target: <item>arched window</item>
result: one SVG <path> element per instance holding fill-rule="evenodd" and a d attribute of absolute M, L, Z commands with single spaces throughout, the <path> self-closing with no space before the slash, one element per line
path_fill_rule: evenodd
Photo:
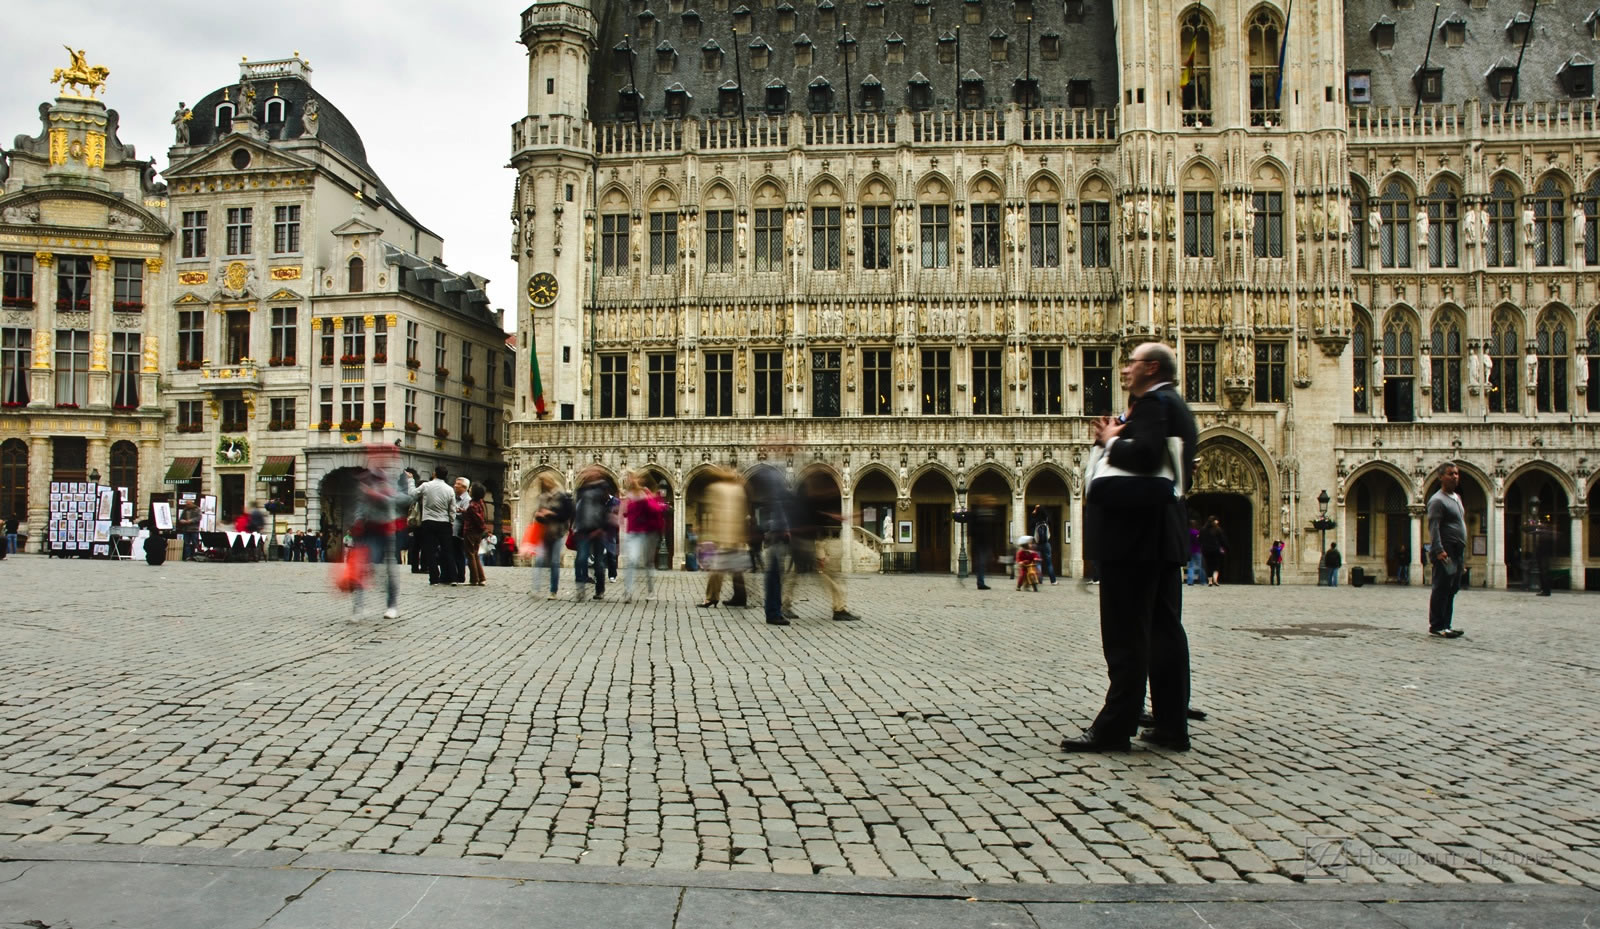
<path fill-rule="evenodd" d="M 925 182 L 918 193 L 921 267 L 929 269 L 950 267 L 950 190 L 942 180 L 935 178 Z"/>
<path fill-rule="evenodd" d="M 1414 418 L 1413 380 L 1416 367 L 1416 332 L 1409 314 L 1391 312 L 1385 326 L 1383 340 L 1384 382 L 1383 386 L 1385 419 L 1391 422 L 1411 422 Z"/>
<path fill-rule="evenodd" d="M 816 186 L 811 199 L 811 244 L 813 271 L 836 271 L 842 268 L 842 230 L 841 223 L 842 197 L 838 187 L 832 181 L 824 180 Z"/>
<path fill-rule="evenodd" d="M 214 123 L 216 134 L 219 139 L 230 132 L 235 113 L 235 106 L 230 103 L 220 103 L 214 110 Z"/>
<path fill-rule="evenodd" d="M 864 185 L 861 194 L 861 242 L 862 268 L 866 270 L 884 271 L 891 269 L 893 213 L 893 200 L 892 193 L 885 181 L 879 178 L 873 178 Z"/>
<path fill-rule="evenodd" d="M 1537 363 L 1536 408 L 1539 412 L 1566 413 L 1568 409 L 1569 332 L 1562 314 L 1547 309 L 1540 318 L 1536 332 Z"/>
<path fill-rule="evenodd" d="M 1186 14 L 1181 21 L 1178 54 L 1181 66 L 1179 79 L 1183 122 L 1184 126 L 1210 126 L 1212 121 L 1211 76 L 1211 47 L 1212 27 L 1210 19 L 1196 7 Z"/>
<path fill-rule="evenodd" d="M 1437 413 L 1462 413 L 1462 325 L 1456 313 L 1440 311 L 1435 316 L 1430 336 L 1431 366 L 1431 409 Z"/>
<path fill-rule="evenodd" d="M 110 449 L 109 467 L 111 487 L 127 488 L 128 496 L 122 501 L 134 504 L 134 512 L 139 512 L 137 504 L 139 491 L 138 460 L 138 450 L 134 443 L 125 440 L 116 442 Z"/>
<path fill-rule="evenodd" d="M 1183 246 L 1184 256 L 1210 258 L 1215 256 L 1215 239 L 1216 203 L 1215 179 L 1209 169 L 1197 162 L 1183 176 L 1181 197 Z M 1124 200 L 1123 222 L 1129 222 L 1130 201 Z M 1133 234 L 1125 229 L 1125 234 Z"/>
<path fill-rule="evenodd" d="M 269 127 L 278 126 L 285 122 L 286 114 L 286 105 L 284 100 L 280 98 L 272 98 L 267 101 L 264 108 L 264 123 Z"/>
<path fill-rule="evenodd" d="M 609 277 L 625 275 L 628 271 L 630 259 L 629 237 L 631 224 L 628 200 L 620 190 L 613 188 L 602 198 L 600 211 L 601 229 L 601 275 Z"/>
<path fill-rule="evenodd" d="M 1535 264 L 1541 266 L 1561 266 L 1565 264 L 1566 239 L 1565 216 L 1565 193 L 1555 177 L 1547 175 L 1531 198 L 1534 215 L 1533 243 Z"/>
<path fill-rule="evenodd" d="M 1281 177 L 1276 172 L 1263 170 L 1262 175 L 1271 174 L 1270 178 L 1258 175 L 1257 184 L 1272 185 L 1269 189 L 1256 189 L 1251 195 L 1253 222 L 1252 235 L 1254 256 L 1258 258 L 1284 258 L 1284 197 Z"/>
<path fill-rule="evenodd" d="M 1001 191 L 991 178 L 985 177 L 977 181 L 971 189 L 969 207 L 970 253 L 973 268 L 996 268 L 1000 266 L 1001 244 Z"/>
<path fill-rule="evenodd" d="M 1083 268 L 1109 268 L 1111 264 L 1111 190 L 1104 180 L 1098 177 L 1091 177 L 1079 190 L 1080 252 Z"/>
<path fill-rule="evenodd" d="M 1412 239 L 1411 222 L 1411 198 L 1406 185 L 1395 179 L 1387 185 L 1379 202 L 1379 211 L 1383 221 L 1379 239 L 1381 264 L 1386 268 L 1406 268 L 1411 266 Z"/>
<path fill-rule="evenodd" d="M 1441 178 L 1429 192 L 1426 205 L 1430 221 L 1428 235 L 1429 262 L 1432 267 L 1459 267 L 1460 204 L 1458 191 L 1450 182 Z"/>
<path fill-rule="evenodd" d="M 1522 361 L 1520 330 L 1516 317 L 1516 311 L 1507 306 L 1496 312 L 1491 328 L 1490 340 L 1485 349 L 1492 365 L 1487 387 L 1490 413 L 1516 413 L 1519 409 L 1518 391 L 1520 366 Z"/>
<path fill-rule="evenodd" d="M 358 256 L 351 258 L 348 264 L 348 272 L 347 291 L 351 293 L 364 292 L 364 260 Z"/>
<path fill-rule="evenodd" d="M 728 188 L 722 184 L 714 184 L 708 189 L 702 204 L 704 231 L 703 256 L 705 273 L 732 273 L 735 268 L 734 200 Z"/>
<path fill-rule="evenodd" d="M 769 182 L 758 186 L 753 199 L 754 266 L 756 272 L 774 272 L 783 270 L 784 203 L 782 194 L 777 185 Z"/>
<path fill-rule="evenodd" d="M 1597 172 L 1584 196 L 1584 226 L 1583 231 L 1585 245 L 1585 263 L 1590 266 L 1600 265 L 1600 172 Z"/>
<path fill-rule="evenodd" d="M 28 517 L 28 468 L 29 452 L 28 445 L 20 439 L 8 439 L 0 447 L 0 519 L 14 518 L 24 522 Z"/>
<path fill-rule="evenodd" d="M 1600 309 L 1590 314 L 1590 317 L 1586 332 L 1588 351 L 1588 374 L 1586 390 L 1587 410 L 1592 413 L 1600 413 Z"/>
<path fill-rule="evenodd" d="M 1247 29 L 1249 65 L 1249 117 L 1251 125 L 1268 127 L 1281 125 L 1282 119 L 1279 98 L 1279 57 L 1282 36 L 1281 23 L 1274 12 L 1262 7 L 1250 19 Z"/>
<path fill-rule="evenodd" d="M 1060 193 L 1056 185 L 1047 178 L 1039 178 L 1030 186 L 1028 203 L 1030 266 L 1036 268 L 1055 268 L 1060 266 L 1060 205 Z"/>
<path fill-rule="evenodd" d="M 665 185 L 658 185 L 650 194 L 648 200 L 649 234 L 649 256 L 648 273 L 655 275 L 675 273 L 679 254 L 678 232 L 679 222 L 679 207 L 674 192 Z"/>
<path fill-rule="evenodd" d="M 1366 224 L 1367 206 L 1367 192 L 1364 185 L 1352 178 L 1349 211 L 1351 235 L 1350 242 L 1350 265 L 1354 269 L 1366 268 L 1367 236 Z"/>
<path fill-rule="evenodd" d="M 1489 267 L 1512 267 L 1516 265 L 1515 236 L 1516 214 L 1514 192 L 1505 178 L 1499 177 L 1493 182 L 1490 195 L 1485 204 L 1488 220 L 1488 226 L 1485 241 L 1485 260 Z"/>
<path fill-rule="evenodd" d="M 1371 335 L 1370 324 L 1365 315 L 1358 310 L 1354 315 L 1354 328 L 1352 336 L 1353 384 L 1353 412 L 1367 414 L 1370 410 L 1370 375 L 1372 362 L 1371 353 Z"/>

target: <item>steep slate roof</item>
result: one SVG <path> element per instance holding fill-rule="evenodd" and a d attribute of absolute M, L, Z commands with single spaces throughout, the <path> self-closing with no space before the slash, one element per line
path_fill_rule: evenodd
<path fill-rule="evenodd" d="M 960 71 L 976 71 L 985 81 L 986 107 L 1011 102 L 1013 82 L 1027 72 L 1027 24 L 1016 22 L 1014 0 L 984 0 L 982 23 L 965 24 L 966 0 L 788 0 L 683 0 L 682 12 L 672 13 L 672 0 L 591 0 L 599 32 L 588 107 L 592 120 L 633 119 L 631 112 L 619 112 L 619 92 L 636 77 L 644 118 L 664 116 L 667 87 L 679 83 L 691 96 L 688 115 L 716 115 L 720 86 L 737 79 L 735 45 L 741 62 L 747 114 L 763 113 L 767 87 L 777 80 L 787 86 L 791 111 L 808 112 L 808 88 L 820 77 L 835 91 L 834 111 L 845 112 L 845 63 L 839 44 L 846 22 L 857 53 L 849 67 L 852 97 L 859 102 L 861 83 L 872 73 L 883 87 L 883 110 L 894 111 L 906 105 L 908 81 L 919 72 L 928 76 L 936 109 L 954 109 L 957 66 L 938 60 L 938 38 L 962 24 Z M 1113 15 L 1109 0 L 1085 0 L 1082 22 L 1067 22 L 1062 0 L 1034 0 L 1033 7 L 1031 76 L 1039 83 L 1039 106 L 1065 106 L 1068 80 L 1091 80 L 1094 105 L 1115 106 L 1118 94 Z M 672 73 L 657 73 L 657 47 L 668 42 L 677 55 Z M 1060 35 L 1059 60 L 1045 62 L 1039 44 L 1045 33 Z M 712 40 L 723 50 L 721 68 L 708 71 L 703 66 L 703 47 Z M 998 30 L 1006 35 L 1008 55 L 1005 61 L 990 60 L 991 35 Z M 768 68 L 753 69 L 750 46 L 761 41 L 771 48 Z M 796 66 L 795 45 L 803 37 L 811 39 L 812 62 L 808 68 Z M 904 61 L 889 63 L 886 42 L 894 34 L 903 39 Z M 627 41 L 634 50 L 633 76 L 612 50 Z M 779 33 L 779 12 L 793 6 L 794 29 Z M 737 14 L 748 17 L 750 29 L 739 36 L 730 33 Z M 882 11 L 883 25 L 867 25 L 867 7 Z M 835 28 L 826 31 L 821 24 L 824 9 L 831 9 Z M 917 24 L 916 13 L 924 4 L 931 14 L 929 24 Z M 685 24 L 686 18 L 700 20 L 697 36 Z"/>
<path fill-rule="evenodd" d="M 1346 67 L 1352 71 L 1371 71 L 1373 106 L 1412 106 L 1417 100 L 1412 79 L 1427 55 L 1430 67 L 1442 68 L 1443 103 L 1458 103 L 1475 98 L 1487 105 L 1501 102 L 1490 93 L 1486 77 L 1502 57 L 1515 65 L 1521 45 L 1511 39 L 1507 28 L 1515 16 L 1526 17 L 1532 8 L 1531 0 L 1488 0 L 1484 9 L 1475 9 L 1472 0 L 1445 0 L 1439 10 L 1439 24 L 1430 55 L 1427 44 L 1435 6 L 1425 0 L 1415 0 L 1410 8 L 1396 8 L 1395 0 L 1344 0 Z M 1587 19 L 1595 13 L 1600 0 L 1543 0 L 1538 7 L 1520 71 L 1518 102 L 1545 102 L 1571 99 L 1557 78 L 1561 68 L 1573 55 L 1592 53 L 1595 45 Z M 1376 48 L 1369 31 L 1384 15 L 1395 23 L 1395 41 L 1390 51 Z M 1457 16 L 1466 23 L 1465 45 L 1450 48 L 1445 38 L 1445 24 Z"/>
<path fill-rule="evenodd" d="M 305 80 L 295 77 L 252 80 L 251 85 L 255 92 L 254 115 L 269 140 L 297 139 L 304 135 L 303 111 L 306 102 L 314 97 L 317 102 L 317 138 L 349 160 L 371 179 L 377 188 L 377 198 L 383 206 L 420 228 L 427 228 L 404 208 L 368 162 L 364 143 L 350 120 L 325 96 L 317 92 Z M 233 101 L 238 83 L 215 89 L 192 106 L 193 118 L 190 124 L 190 144 L 195 147 L 209 146 L 216 141 L 215 110 L 221 103 Z M 266 104 L 274 95 L 275 88 L 277 98 L 286 102 L 286 120 L 280 127 L 267 127 L 264 122 Z"/>

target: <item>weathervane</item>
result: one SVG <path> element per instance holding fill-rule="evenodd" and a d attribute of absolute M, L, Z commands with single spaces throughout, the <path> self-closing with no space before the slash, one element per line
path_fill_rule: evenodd
<path fill-rule="evenodd" d="M 109 68 L 97 65 L 93 66 L 87 64 L 85 50 L 74 50 L 69 46 L 64 46 L 70 55 L 70 67 L 55 69 L 51 82 L 61 85 L 62 94 L 66 96 L 69 88 L 87 88 L 90 97 L 103 86 L 109 74 Z M 74 92 L 71 96 L 82 96 Z"/>

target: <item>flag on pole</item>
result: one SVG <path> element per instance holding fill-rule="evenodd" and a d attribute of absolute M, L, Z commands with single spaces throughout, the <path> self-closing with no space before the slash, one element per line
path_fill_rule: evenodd
<path fill-rule="evenodd" d="M 1193 70 L 1197 53 L 1198 35 L 1196 34 L 1191 40 L 1190 46 L 1182 64 L 1182 70 L 1180 76 L 1180 87 L 1187 87 L 1193 78 Z"/>
<path fill-rule="evenodd" d="M 1286 13 L 1286 17 L 1280 45 L 1277 80 L 1274 99 L 1274 105 L 1280 109 L 1282 105 L 1282 95 L 1286 58 L 1287 43 L 1289 35 L 1289 25 L 1292 18 L 1293 0 L 1290 0 Z"/>
<path fill-rule="evenodd" d="M 538 415 L 543 416 L 546 412 L 546 405 L 535 340 L 534 331 L 530 322 L 529 338 L 527 346 L 530 358 L 531 373 L 530 390 Z"/>

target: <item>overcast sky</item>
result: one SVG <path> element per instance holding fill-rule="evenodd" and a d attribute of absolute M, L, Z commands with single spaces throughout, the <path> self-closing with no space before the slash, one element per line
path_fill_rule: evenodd
<path fill-rule="evenodd" d="M 445 239 L 445 261 L 456 271 L 471 270 L 490 278 L 489 297 L 506 312 L 506 328 L 514 332 L 515 264 L 510 259 L 508 214 L 514 175 L 508 168 L 511 123 L 526 114 L 526 50 L 517 42 L 520 12 L 531 0 L 445 4 L 430 0 L 327 0 L 292 0 L 260 6 L 175 0 L 89 0 L 64 7 L 56 0 L 6 0 L 6 33 L 0 71 L 0 140 L 39 133 L 38 105 L 53 98 L 57 88 L 49 82 L 53 69 L 69 65 L 64 44 L 86 50 L 88 62 L 111 69 L 102 99 L 121 114 L 119 138 L 164 169 L 173 135 L 170 119 L 178 101 L 194 102 L 216 88 L 237 83 L 239 59 L 264 60 L 288 57 L 297 51 L 313 65 L 312 85 L 349 118 L 363 138 L 371 165 L 411 214 Z"/>

